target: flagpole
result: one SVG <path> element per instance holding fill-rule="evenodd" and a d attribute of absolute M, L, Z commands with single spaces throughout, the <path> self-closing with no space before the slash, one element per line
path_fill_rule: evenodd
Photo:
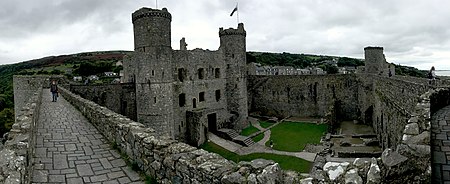
<path fill-rule="evenodd" d="M 236 4 L 237 10 L 236 14 L 237 12 L 237 24 L 239 24 L 239 5 L 237 0 Z"/>
<path fill-rule="evenodd" d="M 155 0 L 156 9 L 158 9 L 158 0 Z"/>

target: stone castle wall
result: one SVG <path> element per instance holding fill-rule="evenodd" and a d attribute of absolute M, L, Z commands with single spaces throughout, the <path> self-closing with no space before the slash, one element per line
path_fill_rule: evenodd
<path fill-rule="evenodd" d="M 98 85 L 70 85 L 69 89 L 74 93 L 79 95 L 86 99 L 90 100 L 115 112 L 121 114 L 130 118 L 131 119 L 136 120 L 136 113 L 135 88 L 134 84 L 130 83 L 126 83 L 122 84 L 118 84 Z"/>
<path fill-rule="evenodd" d="M 203 50 L 199 49 L 187 50 L 184 37 L 181 42 L 182 50 L 173 50 L 171 46 L 171 23 L 172 17 L 166 8 L 161 9 L 141 8 L 132 14 L 134 33 L 135 51 L 127 56 L 124 60 L 124 81 L 136 84 L 136 111 L 137 121 L 153 128 L 162 135 L 166 135 L 178 140 L 188 141 L 196 146 L 204 142 L 208 131 L 213 132 L 218 128 L 225 127 L 239 130 L 245 127 L 247 122 L 246 67 L 246 45 L 245 38 L 246 34 L 243 24 L 239 24 L 237 29 L 226 29 L 220 28 L 219 32 L 220 42 L 220 48 L 216 51 Z M 187 119 L 193 117 L 186 114 L 196 114 L 194 119 Z M 188 120 L 192 125 L 187 125 Z"/>
<path fill-rule="evenodd" d="M 143 124 L 135 122 L 127 118 L 93 102 L 82 98 L 65 89 L 60 90 L 65 99 L 81 111 L 84 116 L 104 135 L 106 139 L 112 143 L 117 145 L 122 152 L 126 153 L 132 163 L 136 163 L 142 171 L 149 175 L 154 176 L 159 183 L 228 183 L 248 181 L 255 183 L 287 183 L 299 180 L 298 175 L 290 172 L 286 172 L 281 170 L 278 164 L 270 161 L 260 160 L 249 162 L 241 162 L 237 164 L 222 157 L 217 154 L 205 151 L 174 140 L 164 136 L 158 136 L 154 129 L 150 128 L 146 128 Z"/>
<path fill-rule="evenodd" d="M 15 112 L 16 118 L 11 130 L 5 135 L 6 141 L 4 147 L 0 141 L 0 183 L 8 183 L 12 184 L 29 183 L 33 173 L 34 151 L 36 142 L 35 127 L 39 117 L 40 104 L 42 95 L 42 88 L 49 76 L 36 76 L 32 77 L 28 76 L 14 76 L 14 84 L 15 102 Z"/>
<path fill-rule="evenodd" d="M 339 113 L 342 119 L 358 119 L 358 89 L 359 83 L 355 75 L 302 75 L 300 76 L 248 76 L 248 86 L 249 112 L 260 112 L 264 114 L 286 117 L 288 116 L 309 117 L 324 117 L 329 113 L 333 106 L 338 105 Z"/>
<path fill-rule="evenodd" d="M 413 113 L 419 100 L 420 95 L 431 89 L 426 80 L 413 78 L 409 80 L 402 80 L 406 77 L 385 77 L 377 75 L 364 74 L 362 75 L 341 75 L 305 76 L 249 76 L 248 83 L 248 95 L 250 112 L 259 112 L 266 115 L 278 116 L 285 117 L 289 116 L 312 117 L 325 117 L 333 107 L 337 110 L 337 115 L 340 119 L 357 120 L 373 126 L 381 143 L 383 148 L 395 148 L 401 141 L 403 135 L 402 131 Z"/>
<path fill-rule="evenodd" d="M 408 120 L 414 113 L 420 96 L 432 88 L 428 84 L 406 81 L 396 77 L 384 77 L 376 75 L 368 75 L 364 81 L 366 86 L 372 86 L 374 90 L 370 91 L 365 90 L 366 94 L 366 98 L 361 100 L 361 112 L 364 112 L 364 120 L 369 120 L 372 122 L 365 122 L 371 124 L 374 129 L 383 148 L 394 148 L 402 142 L 403 130 L 406 124 L 408 124 Z"/>

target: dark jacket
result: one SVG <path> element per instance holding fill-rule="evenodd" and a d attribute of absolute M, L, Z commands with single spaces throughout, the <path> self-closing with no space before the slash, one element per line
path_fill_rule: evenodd
<path fill-rule="evenodd" d="M 56 84 L 51 84 L 50 86 L 50 90 L 53 94 L 54 93 L 58 92 L 58 88 Z"/>

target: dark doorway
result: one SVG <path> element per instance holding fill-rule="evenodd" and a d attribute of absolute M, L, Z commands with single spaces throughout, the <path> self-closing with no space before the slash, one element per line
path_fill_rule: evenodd
<path fill-rule="evenodd" d="M 372 125 L 373 109 L 373 106 L 371 106 L 365 111 L 364 116 L 365 124 L 373 126 Z"/>
<path fill-rule="evenodd" d="M 127 116 L 126 112 L 127 114 L 127 102 L 126 101 L 122 101 L 121 106 L 121 113 L 119 113 L 125 116 Z"/>
<path fill-rule="evenodd" d="M 208 130 L 211 132 L 215 132 L 217 129 L 217 117 L 216 113 L 212 113 L 214 114 L 209 114 L 207 115 L 208 123 Z"/>

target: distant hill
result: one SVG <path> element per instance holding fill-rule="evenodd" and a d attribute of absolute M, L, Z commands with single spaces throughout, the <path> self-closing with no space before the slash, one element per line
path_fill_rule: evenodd
<path fill-rule="evenodd" d="M 14 117 L 13 90 L 12 81 L 13 75 L 26 75 L 47 74 L 64 75 L 70 78 L 76 75 L 86 76 L 109 71 L 113 71 L 117 72 L 123 68 L 115 66 L 115 63 L 122 60 L 125 55 L 132 51 L 99 51 L 97 52 L 88 52 L 68 55 L 52 56 L 22 62 L 14 64 L 4 65 L 0 65 L 0 118 L 0 137 L 9 130 L 14 122 Z M 254 62 L 264 65 L 292 66 L 297 68 L 316 67 L 320 67 L 327 71 L 336 71 L 329 63 L 337 62 L 337 66 L 364 66 L 364 61 L 360 59 L 344 57 L 304 54 L 278 53 L 256 52 L 247 52 L 247 63 Z M 416 68 L 396 65 L 396 73 L 399 75 L 409 75 L 419 77 L 426 77 L 426 71 L 417 70 Z"/>

